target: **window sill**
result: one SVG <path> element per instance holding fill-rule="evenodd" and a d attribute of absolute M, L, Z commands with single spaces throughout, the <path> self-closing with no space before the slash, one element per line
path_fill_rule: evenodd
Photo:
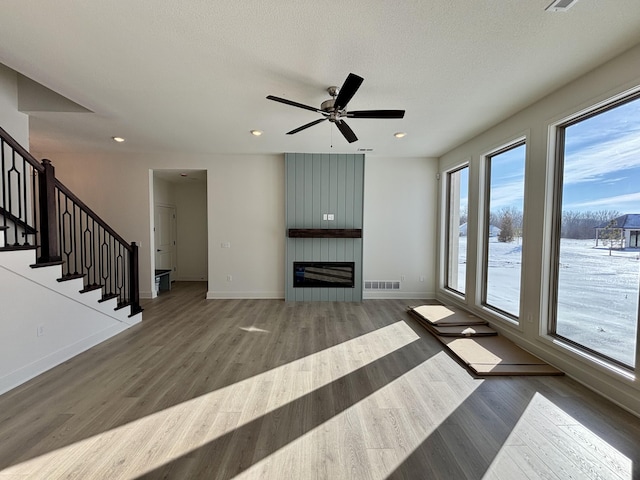
<path fill-rule="evenodd" d="M 554 347 L 560 349 L 573 357 L 586 362 L 603 371 L 614 374 L 627 380 L 633 383 L 636 379 L 636 375 L 635 372 L 585 351 L 558 338 L 544 333 L 540 338 Z"/>

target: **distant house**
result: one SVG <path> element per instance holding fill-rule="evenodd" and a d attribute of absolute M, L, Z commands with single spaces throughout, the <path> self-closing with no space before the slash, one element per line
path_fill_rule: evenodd
<path fill-rule="evenodd" d="M 490 225 L 489 230 L 489 237 L 495 237 L 499 235 L 501 231 L 502 230 L 494 225 Z M 466 236 L 467 234 L 467 223 L 465 223 L 459 226 L 459 235 L 462 236 Z"/>
<path fill-rule="evenodd" d="M 622 232 L 623 241 L 622 248 L 640 248 L 640 214 L 626 214 L 616 218 L 609 222 L 605 222 L 595 227 L 596 231 L 596 246 L 598 246 L 598 242 L 601 237 L 601 232 L 608 228 L 620 229 Z"/>

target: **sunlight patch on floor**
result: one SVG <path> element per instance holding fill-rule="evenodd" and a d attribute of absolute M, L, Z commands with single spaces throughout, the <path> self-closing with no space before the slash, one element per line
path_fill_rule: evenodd
<path fill-rule="evenodd" d="M 75 478 L 133 478 L 153 470 L 300 398 L 337 380 L 421 338 L 405 322 L 400 321 L 233 384 L 51 452 L 7 468 L 0 473 L 0 477 L 27 475 L 31 478 L 57 478 L 71 476 Z M 335 417 L 337 421 L 349 416 L 348 410 Z M 388 384 L 379 393 L 388 389 Z"/>
<path fill-rule="evenodd" d="M 362 400 L 257 462 L 233 478 L 239 480 L 275 478 L 283 471 L 287 471 L 287 478 L 344 478 L 344 471 L 349 471 L 352 478 L 365 478 L 375 480 L 384 480 L 398 468 L 485 380 L 478 380 L 465 387 L 465 394 L 461 394 L 446 382 L 447 371 L 442 371 L 443 379 L 425 383 L 424 376 L 419 370 L 439 363 L 445 367 L 459 368 L 445 352 L 439 352 Z"/>
<path fill-rule="evenodd" d="M 633 480 L 633 461 L 608 443 L 606 438 L 600 436 L 579 420 L 574 418 L 540 393 L 536 393 L 531 400 L 491 465 L 484 478 L 491 478 L 499 471 L 501 479 L 507 471 L 511 478 L 524 478 L 537 477 L 540 472 L 552 471 L 560 478 L 613 478 L 623 480 Z M 572 452 L 563 455 L 557 452 Z M 598 423 L 607 421 L 600 419 Z"/>

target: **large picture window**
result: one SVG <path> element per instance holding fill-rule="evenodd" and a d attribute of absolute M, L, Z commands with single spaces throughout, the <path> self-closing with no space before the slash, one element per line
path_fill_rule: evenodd
<path fill-rule="evenodd" d="M 640 228 L 640 94 L 614 103 L 560 125 L 558 129 L 557 148 L 556 230 L 554 236 L 555 283 L 552 289 L 552 312 L 551 333 L 585 350 L 624 366 L 634 369 L 637 336 L 640 277 L 640 246 L 637 241 Z"/>
<path fill-rule="evenodd" d="M 468 200 L 469 166 L 465 166 L 447 173 L 446 183 L 447 219 L 445 246 L 445 256 L 446 260 L 445 271 L 445 287 L 462 295 L 465 294 L 467 232 Z"/>
<path fill-rule="evenodd" d="M 487 178 L 484 238 L 484 266 L 483 301 L 484 305 L 515 320 L 519 317 L 522 256 L 522 229 L 524 201 L 524 183 L 526 144 L 522 141 L 501 149 L 486 157 L 486 178 Z"/>

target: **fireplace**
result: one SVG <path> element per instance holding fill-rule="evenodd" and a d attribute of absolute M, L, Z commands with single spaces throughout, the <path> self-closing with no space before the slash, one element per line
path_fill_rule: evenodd
<path fill-rule="evenodd" d="M 296 288 L 310 287 L 314 288 L 325 287 L 355 288 L 355 262 L 293 262 L 293 287 Z"/>

